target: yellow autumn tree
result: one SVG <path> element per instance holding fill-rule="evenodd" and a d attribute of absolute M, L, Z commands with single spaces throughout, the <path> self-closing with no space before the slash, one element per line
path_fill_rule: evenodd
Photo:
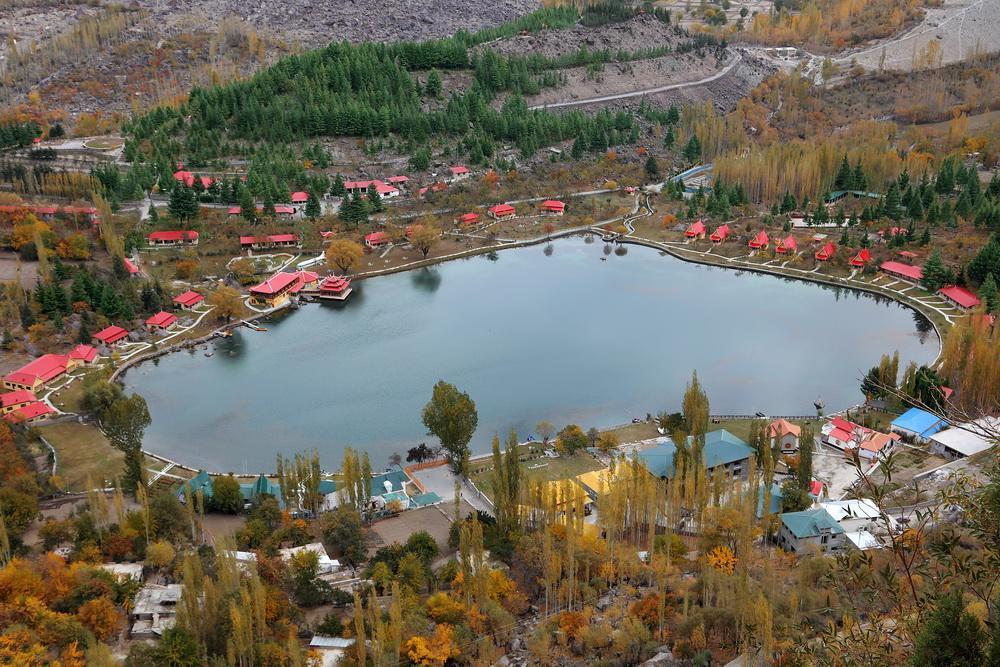
<path fill-rule="evenodd" d="M 425 667 L 443 667 L 450 659 L 458 657 L 461 652 L 454 639 L 454 631 L 451 625 L 442 623 L 437 625 L 431 636 L 427 637 L 416 635 L 405 642 L 405 649 L 407 656 L 412 663 Z"/>

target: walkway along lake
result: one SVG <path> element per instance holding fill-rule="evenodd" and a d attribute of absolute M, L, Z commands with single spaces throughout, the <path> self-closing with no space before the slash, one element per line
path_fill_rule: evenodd
<path fill-rule="evenodd" d="M 900 350 L 901 370 L 910 360 L 926 364 L 937 356 L 939 341 L 928 320 L 903 305 L 873 295 L 810 283 L 683 262 L 642 246 L 621 246 L 616 253 L 599 241 L 572 238 L 361 281 L 347 305 L 314 304 L 264 322 L 267 333 L 238 329 L 232 338 L 211 343 L 212 357 L 199 350 L 172 354 L 127 370 L 122 381 L 147 399 L 152 416 L 144 448 L 186 465 L 220 471 L 273 471 L 275 454 L 318 448 L 325 468 L 337 469 L 345 445 L 368 451 L 376 469 L 393 454 L 430 439 L 419 418 L 435 381 L 442 378 L 471 393 L 481 416 L 472 450 L 486 452 L 492 435 L 514 428 L 525 437 L 539 420 L 603 427 L 662 410 L 678 410 L 685 383 L 696 368 L 717 414 L 810 414 L 819 396 L 832 411 L 860 402 L 859 377 L 885 353 Z"/>

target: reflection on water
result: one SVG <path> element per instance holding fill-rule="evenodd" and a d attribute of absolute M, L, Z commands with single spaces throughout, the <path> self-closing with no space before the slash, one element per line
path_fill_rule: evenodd
<path fill-rule="evenodd" d="M 413 286 L 423 291 L 430 292 L 434 292 L 440 287 L 442 278 L 439 269 L 429 267 L 416 270 L 412 272 L 412 282 Z"/>
<path fill-rule="evenodd" d="M 347 445 L 366 450 L 376 462 L 427 439 L 420 416 L 434 383 L 443 378 L 471 394 L 479 408 L 479 428 L 471 444 L 475 452 L 485 452 L 494 433 L 530 433 L 539 421 L 600 427 L 627 422 L 648 412 L 678 411 L 686 380 L 696 368 L 716 414 L 813 414 L 812 400 L 821 395 L 831 411 L 860 401 L 857 378 L 887 352 L 899 349 L 901 364 L 929 362 L 938 350 L 930 323 L 895 302 L 838 288 L 682 262 L 635 245 L 624 259 L 606 259 L 616 247 L 575 238 L 556 241 L 558 253 L 532 247 L 506 250 L 498 263 L 483 257 L 361 281 L 346 304 L 323 302 L 261 320 L 264 332 L 238 328 L 231 338 L 214 341 L 210 358 L 203 346 L 131 368 L 124 381 L 146 398 L 153 419 L 144 443 L 151 450 L 187 464 L 224 472 L 246 463 L 250 470 L 271 470 L 275 453 L 319 449 L 324 465 L 337 466 Z"/>
<path fill-rule="evenodd" d="M 549 243 L 544 247 L 543 252 L 545 256 L 552 256 L 552 255 L 554 251 L 554 245 L 551 243 Z"/>

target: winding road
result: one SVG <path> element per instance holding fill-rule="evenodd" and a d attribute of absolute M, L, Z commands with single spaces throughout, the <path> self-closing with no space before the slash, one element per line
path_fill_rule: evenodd
<path fill-rule="evenodd" d="M 530 110 L 550 109 L 585 105 L 593 103 L 601 103 L 636 97 L 638 97 L 690 87 L 701 86 L 721 78 L 727 74 L 738 64 L 742 61 L 742 56 L 738 51 L 732 61 L 723 69 L 708 77 L 699 80 L 670 84 L 657 87 L 610 95 L 593 97 L 569 101 L 529 106 Z"/>

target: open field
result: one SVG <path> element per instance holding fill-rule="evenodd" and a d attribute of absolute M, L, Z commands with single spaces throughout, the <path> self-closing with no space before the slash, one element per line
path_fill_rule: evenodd
<path fill-rule="evenodd" d="M 105 486 L 112 481 L 110 475 L 120 473 L 123 454 L 111 446 L 100 430 L 92 426 L 71 422 L 38 427 L 38 432 L 55 448 L 58 458 L 57 474 L 62 480 L 64 489 L 68 491 L 86 491 L 88 478 L 96 485 Z"/>

